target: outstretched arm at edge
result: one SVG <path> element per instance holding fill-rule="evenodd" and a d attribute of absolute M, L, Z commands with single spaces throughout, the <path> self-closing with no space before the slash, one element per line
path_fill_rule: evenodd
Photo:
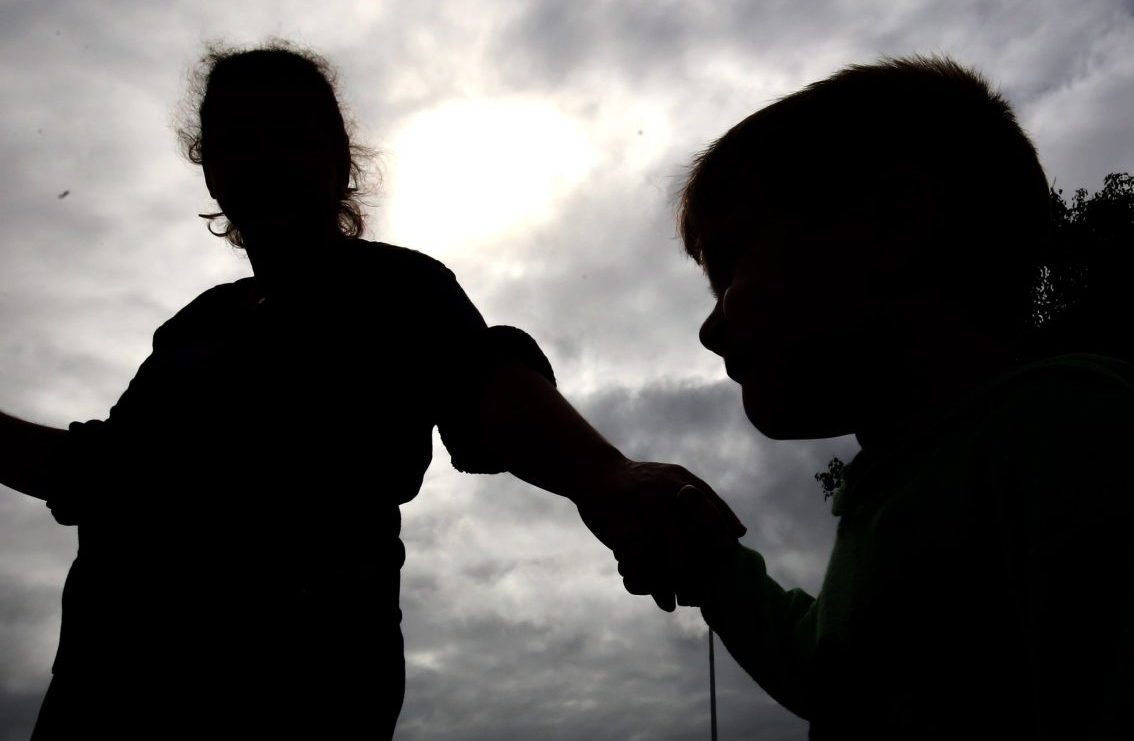
<path fill-rule="evenodd" d="M 52 468 L 67 435 L 67 431 L 25 421 L 0 412 L 0 483 L 25 494 L 45 501 L 54 494 L 58 476 Z"/>

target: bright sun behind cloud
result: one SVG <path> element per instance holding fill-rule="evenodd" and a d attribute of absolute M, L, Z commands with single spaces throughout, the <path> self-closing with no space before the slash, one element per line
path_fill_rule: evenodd
<path fill-rule="evenodd" d="M 581 125 L 546 102 L 514 98 L 450 101 L 416 114 L 394 133 L 386 149 L 388 167 L 384 182 L 385 197 L 381 211 L 383 237 L 436 255 L 477 247 L 533 227 L 553 217 L 560 202 L 586 177 L 595 153 Z"/>

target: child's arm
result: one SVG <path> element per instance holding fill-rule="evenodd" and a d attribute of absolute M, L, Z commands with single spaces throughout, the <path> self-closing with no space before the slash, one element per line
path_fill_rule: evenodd
<path fill-rule="evenodd" d="M 732 656 L 769 695 L 786 708 L 802 718 L 810 719 L 807 679 L 816 643 L 817 600 L 800 589 L 786 590 L 767 575 L 764 560 L 760 554 L 739 544 L 735 544 L 716 559 L 701 608 L 704 619 L 720 637 Z"/>
<path fill-rule="evenodd" d="M 817 600 L 799 589 L 785 590 L 767 575 L 763 556 L 739 544 L 736 533 L 723 528 L 716 495 L 708 495 L 693 486 L 685 486 L 674 502 L 654 501 L 649 518 L 653 526 L 665 529 L 663 536 L 668 547 L 663 566 L 676 588 L 677 599 L 681 605 L 700 606 L 707 624 L 718 633 L 731 654 L 772 697 L 795 714 L 810 719 L 807 679 L 816 643 Z M 636 594 L 649 593 L 647 588 L 634 589 L 634 584 L 648 584 L 648 576 L 660 569 L 654 554 L 616 554 L 629 591 Z"/>

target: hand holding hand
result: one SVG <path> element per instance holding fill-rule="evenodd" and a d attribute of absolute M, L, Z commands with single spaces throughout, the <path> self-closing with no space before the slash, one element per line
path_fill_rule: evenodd
<path fill-rule="evenodd" d="M 576 502 L 585 523 L 603 543 L 613 550 L 627 590 L 633 594 L 650 594 L 662 610 L 673 611 L 677 604 L 699 604 L 707 559 L 716 551 L 735 543 L 747 530 L 729 507 L 709 486 L 680 466 L 658 463 L 625 461 L 605 476 L 597 490 Z"/>

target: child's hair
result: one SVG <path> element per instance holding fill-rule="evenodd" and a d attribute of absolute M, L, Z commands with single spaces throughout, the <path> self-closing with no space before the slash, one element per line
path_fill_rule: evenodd
<path fill-rule="evenodd" d="M 1019 126 L 1009 105 L 980 75 L 947 58 L 914 56 L 850 66 L 747 117 L 696 158 L 678 204 L 679 230 L 687 253 L 710 273 L 731 271 L 731 264 L 745 247 L 743 240 L 706 238 L 721 224 L 744 230 L 744 219 L 758 218 L 760 213 L 788 213 L 813 222 L 882 199 L 896 186 L 886 180 L 906 169 L 926 174 L 938 187 L 939 207 L 946 216 L 937 244 L 941 280 L 959 283 L 983 325 L 1007 337 L 1016 337 L 1030 325 L 1033 290 L 1050 228 L 1049 185 L 1031 142 Z"/>

